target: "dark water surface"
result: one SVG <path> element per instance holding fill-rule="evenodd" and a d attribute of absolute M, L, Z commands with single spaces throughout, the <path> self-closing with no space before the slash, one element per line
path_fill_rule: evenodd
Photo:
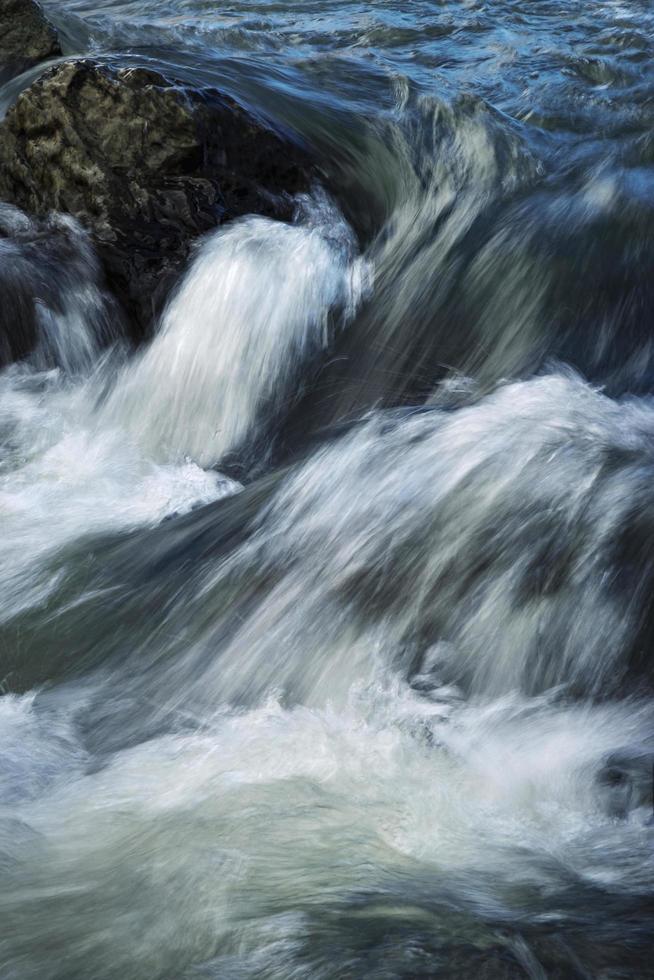
<path fill-rule="evenodd" d="M 45 4 L 69 55 L 157 68 L 179 79 L 223 89 L 304 141 L 319 161 L 321 178 L 290 225 L 246 217 L 205 240 L 148 347 L 136 353 L 99 343 L 109 315 L 86 244 L 66 273 L 48 254 L 19 260 L 4 244 L 0 262 L 28 282 L 39 276 L 60 292 L 56 311 L 44 309 L 38 351 L 0 374 L 0 980 L 380 980 L 441 978 L 650 978 L 654 913 L 654 829 L 652 825 L 654 570 L 654 7 L 646 0 L 478 2 L 249 2 L 52 0 Z M 3 109 L 39 71 L 34 70 L 0 89 Z M 18 219 L 0 204 L 1 227 Z"/>

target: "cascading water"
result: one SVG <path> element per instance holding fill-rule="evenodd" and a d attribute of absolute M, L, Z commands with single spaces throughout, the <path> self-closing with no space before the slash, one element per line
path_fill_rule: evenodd
<path fill-rule="evenodd" d="M 75 224 L 54 216 L 36 225 L 14 210 L 0 210 L 0 336 L 13 315 L 21 317 L 23 357 L 0 372 L 0 980 L 386 980 L 649 978 L 654 889 L 652 641 L 654 637 L 654 415 L 651 330 L 652 16 L 648 4 L 513 3 L 265 4 L 252 0 L 217 12 L 201 2 L 64 0 L 58 25 L 81 51 L 142 46 L 151 61 L 234 92 L 305 135 L 325 161 L 325 190 L 298 200 L 293 223 L 246 216 L 200 241 L 149 345 L 129 351 L 88 241 Z M 556 34 L 574 17 L 573 37 Z"/>
<path fill-rule="evenodd" d="M 126 372 L 108 401 L 107 416 L 120 421 L 152 454 L 175 458 L 191 457 L 203 466 L 211 466 L 252 439 L 254 426 L 264 429 L 262 414 L 274 423 L 296 392 L 302 369 L 329 343 L 329 313 L 348 318 L 356 307 L 365 288 L 365 269 L 360 260 L 352 261 L 355 246 L 352 232 L 323 195 L 299 203 L 298 223 L 289 225 L 263 218 L 249 218 L 213 235 L 202 247 L 190 273 L 169 306 L 155 341 Z"/>
<path fill-rule="evenodd" d="M 293 392 L 302 367 L 329 342 L 329 316 L 350 317 L 365 287 L 366 271 L 355 255 L 350 231 L 328 201 L 299 201 L 299 224 L 288 225 L 261 218 L 246 219 L 207 241 L 166 312 L 159 335 L 142 354 L 126 361 L 121 349 L 102 358 L 89 376 L 77 378 L 18 367 L 6 371 L 0 393 L 6 430 L 6 455 L 1 482 L 6 516 L 6 597 L 3 615 L 13 614 L 32 586 L 16 570 L 24 564 L 30 577 L 36 556 L 90 532 L 154 522 L 238 489 L 238 484 L 206 469 L 254 437 L 255 425 L 267 435 L 261 415 L 265 410 L 268 427 Z M 75 350 L 93 341 L 81 333 L 81 324 L 65 320 L 66 336 Z M 48 590 L 58 578 L 47 574 L 37 587 Z"/>

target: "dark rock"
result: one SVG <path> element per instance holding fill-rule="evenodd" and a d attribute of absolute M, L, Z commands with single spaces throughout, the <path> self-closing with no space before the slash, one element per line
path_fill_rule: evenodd
<path fill-rule="evenodd" d="M 56 32 L 46 19 L 40 6 L 35 0 L 0 0 L 0 82 L 20 73 L 45 60 L 61 55 L 61 51 Z"/>
<path fill-rule="evenodd" d="M 0 198 L 39 216 L 54 210 L 71 214 L 92 232 L 110 285 L 128 312 L 137 339 L 144 335 L 188 256 L 192 241 L 226 219 L 251 212 L 287 219 L 293 211 L 291 195 L 309 187 L 309 167 L 304 151 L 231 99 L 213 89 L 199 91 L 171 82 L 155 71 L 112 67 L 81 60 L 55 66 L 22 93 L 0 126 Z"/>
<path fill-rule="evenodd" d="M 36 354 L 39 366 L 74 369 L 91 360 L 98 349 L 119 333 L 119 313 L 102 288 L 102 276 L 88 236 L 70 216 L 54 215 L 42 220 L 30 218 L 15 207 L 0 203 L 0 368 L 11 362 Z"/>

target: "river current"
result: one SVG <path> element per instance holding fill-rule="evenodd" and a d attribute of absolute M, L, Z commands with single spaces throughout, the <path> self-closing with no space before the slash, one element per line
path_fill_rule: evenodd
<path fill-rule="evenodd" d="M 215 85 L 306 143 L 320 162 L 320 175 L 288 224 L 252 215 L 220 228 L 202 241 L 147 346 L 130 350 L 99 283 L 96 258 L 82 232 L 67 263 L 33 255 L 29 266 L 1 239 L 0 260 L 22 277 L 51 278 L 60 301 L 41 310 L 37 350 L 0 376 L 0 980 L 444 980 L 651 978 L 654 913 L 654 602 L 654 11 L 650 0 L 331 0 L 266 0 L 220 4 L 196 0 L 43 0 L 68 56 L 151 67 L 199 87 Z M 39 68 L 0 87 L 1 112 Z M 0 228 L 26 220 L 0 203 Z"/>

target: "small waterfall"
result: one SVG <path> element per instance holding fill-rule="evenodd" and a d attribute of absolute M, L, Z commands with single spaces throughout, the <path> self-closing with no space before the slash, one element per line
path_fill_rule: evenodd
<path fill-rule="evenodd" d="M 93 280 L 96 262 L 88 242 L 74 224 L 58 218 L 53 226 L 72 235 L 72 254 L 89 274 L 85 278 L 74 262 L 61 279 L 57 307 L 39 306 L 39 343 L 27 363 L 13 367 L 0 376 L 1 438 L 6 455 L 0 474 L 0 504 L 6 516 L 4 576 L 6 617 L 49 595 L 58 579 L 39 566 L 36 558 L 54 554 L 79 535 L 152 523 L 239 490 L 239 483 L 207 470 L 244 443 L 265 453 L 265 439 L 278 416 L 286 410 L 312 361 L 328 346 L 330 331 L 350 319 L 366 287 L 367 271 L 356 255 L 352 232 L 324 194 L 313 199 L 299 201 L 297 225 L 288 225 L 261 218 L 245 218 L 205 241 L 164 316 L 160 330 L 149 348 L 127 360 L 122 350 L 101 356 L 94 314 L 103 308 Z M 14 209 L 15 230 L 32 231 Z M 56 261 L 63 258 L 57 238 Z M 47 370 L 54 364 L 68 371 Z"/>
<path fill-rule="evenodd" d="M 296 224 L 290 225 L 259 217 L 248 218 L 218 231 L 205 241 L 166 311 L 158 333 L 150 347 L 126 370 L 104 408 L 106 419 L 123 427 L 153 456 L 176 460 L 189 457 L 203 467 L 213 466 L 230 453 L 238 451 L 248 439 L 262 439 L 258 427 L 265 433 L 297 394 L 297 386 L 308 363 L 329 345 L 331 320 L 345 322 L 352 316 L 365 287 L 365 267 L 355 256 L 355 244 L 349 227 L 324 196 L 301 203 Z"/>

